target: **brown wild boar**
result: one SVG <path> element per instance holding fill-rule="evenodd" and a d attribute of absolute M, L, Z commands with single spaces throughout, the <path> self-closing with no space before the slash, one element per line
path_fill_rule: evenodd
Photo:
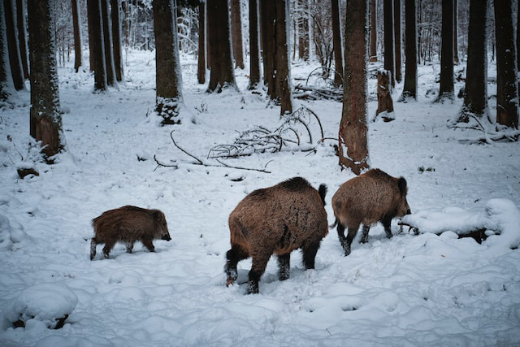
<path fill-rule="evenodd" d="M 308 181 L 300 177 L 296 177 L 268 188 L 255 190 L 244 198 L 230 214 L 229 221 L 231 248 L 227 253 L 227 261 L 224 269 L 227 275 L 227 286 L 233 284 L 237 277 L 237 262 L 252 256 L 252 266 L 249 272 L 249 282 L 248 293 L 259 293 L 258 283 L 272 254 L 277 254 L 279 269 L 279 279 L 284 280 L 290 277 L 290 255 L 292 251 L 301 248 L 303 257 L 303 263 L 306 269 L 314 269 L 316 255 L 322 239 L 328 232 L 326 212 L 324 208 L 327 188 L 324 184 L 320 185 L 319 191 L 313 188 Z"/>
<path fill-rule="evenodd" d="M 126 249 L 128 253 L 132 252 L 134 243 L 139 240 L 150 252 L 154 252 L 155 248 L 152 242 L 154 239 L 171 240 L 169 233 L 165 216 L 160 210 L 152 209 L 148 209 L 132 206 L 124 206 L 119 208 L 106 211 L 96 218 L 92 220 L 95 235 L 91 241 L 91 250 L 90 259 L 93 260 L 96 254 L 96 246 L 99 244 L 105 244 L 103 251 L 105 258 L 109 258 L 109 254 L 116 242 L 122 242 L 126 244 Z"/>
<path fill-rule="evenodd" d="M 401 217 L 411 213 L 407 200 L 407 182 L 403 177 L 395 178 L 378 169 L 372 169 L 363 174 L 344 183 L 332 197 L 332 205 L 336 221 L 331 227 L 337 226 L 338 237 L 347 257 L 351 251 L 351 244 L 356 235 L 360 225 L 363 224 L 363 233 L 360 243 L 368 242 L 368 235 L 371 225 L 381 222 L 388 238 L 392 238 L 391 222 L 394 217 Z M 349 228 L 346 239 L 344 234 L 345 228 Z"/>

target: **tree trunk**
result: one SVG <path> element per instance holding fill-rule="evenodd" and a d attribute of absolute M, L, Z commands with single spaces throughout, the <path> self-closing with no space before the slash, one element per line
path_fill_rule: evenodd
<path fill-rule="evenodd" d="M 516 75 L 517 71 L 516 64 L 516 55 L 513 24 L 511 0 L 495 1 L 494 11 L 495 9 L 495 19 L 499 18 L 501 20 L 495 20 L 496 50 L 497 78 L 497 123 L 513 128 L 518 128 L 518 87 Z"/>
<path fill-rule="evenodd" d="M 11 73 L 15 89 L 18 91 L 25 88 L 23 75 L 23 71 L 18 41 L 18 33 L 15 14 L 13 0 L 4 0 L 5 18 L 5 27 L 7 39 L 9 62 L 10 60 Z"/>
<path fill-rule="evenodd" d="M 112 27 L 113 49 L 114 68 L 116 80 L 119 82 L 123 81 L 124 77 L 123 61 L 122 56 L 121 28 L 120 11 L 121 13 L 120 0 L 111 0 L 111 21 Z"/>
<path fill-rule="evenodd" d="M 378 107 L 376 113 L 376 117 L 381 114 L 384 121 L 389 122 L 395 119 L 394 111 L 393 102 L 390 91 L 390 76 L 389 72 L 384 70 L 380 70 L 377 74 L 377 91 Z"/>
<path fill-rule="evenodd" d="M 453 35 L 454 41 L 453 45 L 454 51 L 454 64 L 457 65 L 459 64 L 458 42 L 458 0 L 452 0 L 454 1 L 453 16 L 454 24 L 453 22 L 454 37 Z"/>
<path fill-rule="evenodd" d="M 340 122 L 338 147 L 339 165 L 343 168 L 349 168 L 358 176 L 362 170 L 369 168 L 369 157 L 367 139 L 367 65 L 368 58 L 367 53 L 367 23 L 368 7 L 367 0 L 350 0 L 347 7 L 345 41 L 345 74 L 343 104 L 341 122 Z"/>
<path fill-rule="evenodd" d="M 78 0 L 71 0 L 71 4 L 73 21 L 74 40 L 75 62 L 74 67 L 75 67 L 76 74 L 82 65 L 82 51 L 81 34 L 80 19 L 79 21 L 80 15 L 78 5 Z"/>
<path fill-rule="evenodd" d="M 250 76 L 249 89 L 255 89 L 260 81 L 260 71 L 259 48 L 259 31 L 258 4 L 258 0 L 249 0 L 249 30 L 250 52 Z"/>
<path fill-rule="evenodd" d="M 370 49 L 369 56 L 370 62 L 377 62 L 377 0 L 370 0 Z"/>
<path fill-rule="evenodd" d="M 109 14 L 108 9 L 108 0 L 101 0 L 101 6 L 102 24 L 104 39 L 105 61 L 107 80 L 107 84 L 110 86 L 115 86 L 116 82 L 113 51 L 112 35 L 112 31 L 111 27 Z"/>
<path fill-rule="evenodd" d="M 243 47 L 242 40 L 242 32 L 241 9 L 241 0 L 230 0 L 231 10 L 231 25 L 232 43 L 235 65 L 237 68 L 244 69 Z"/>
<path fill-rule="evenodd" d="M 394 0 L 394 30 L 395 40 L 394 44 L 395 50 L 395 79 L 399 84 L 402 80 L 402 61 L 401 56 L 402 58 L 401 39 L 401 0 Z"/>
<path fill-rule="evenodd" d="M 393 89 L 395 86 L 395 65 L 394 48 L 394 44 L 393 5 L 393 0 L 383 0 L 384 2 L 384 63 L 384 69 L 391 72 L 391 85 Z"/>
<path fill-rule="evenodd" d="M 22 63 L 23 73 L 24 79 L 29 79 L 30 74 L 29 69 L 28 57 L 27 52 L 27 47 L 26 36 L 27 38 L 26 27 L 24 1 L 22 0 L 16 0 L 17 15 L 18 35 L 20 54 Z"/>
<path fill-rule="evenodd" d="M 310 29 L 308 9 L 308 0 L 297 0 L 299 4 L 300 13 L 299 28 L 299 42 L 298 46 L 299 48 L 299 58 L 304 61 L 308 61 L 310 56 L 310 50 L 309 29 Z M 270 0 L 263 0 L 268 1 Z"/>
<path fill-rule="evenodd" d="M 229 5 L 228 0 L 207 0 L 208 39 L 210 47 L 209 51 L 210 69 L 210 79 L 208 87 L 208 92 L 221 92 L 223 88 L 232 87 L 237 89 L 235 81 L 232 57 L 230 36 L 229 15 Z"/>
<path fill-rule="evenodd" d="M 7 57 L 8 48 L 7 45 L 7 40 L 5 30 L 0 30 L 0 104 L 8 100 L 10 95 L 13 88 L 9 60 Z M 5 27 L 5 17 L 0 14 L 0 29 Z M 4 13 L 4 5 L 3 1 L 0 1 L 0 13 Z"/>
<path fill-rule="evenodd" d="M 94 87 L 95 91 L 105 91 L 107 88 L 107 81 L 105 61 L 104 39 L 101 12 L 101 0 L 87 0 L 89 23 L 89 40 L 91 59 L 90 57 L 91 69 L 94 73 Z"/>
<path fill-rule="evenodd" d="M 445 99 L 454 100 L 454 80 L 453 73 L 454 75 L 453 55 L 454 57 L 453 48 L 453 33 L 454 35 L 453 26 L 454 21 L 453 18 L 453 0 L 442 0 L 442 29 L 441 58 L 440 85 L 438 99 L 437 101 L 443 102 Z"/>
<path fill-rule="evenodd" d="M 338 0 L 331 0 L 331 8 L 333 36 L 333 44 L 335 67 L 336 72 L 334 75 L 334 85 L 337 87 L 341 87 L 343 82 L 343 52 L 341 30 L 340 13 Z"/>
<path fill-rule="evenodd" d="M 276 7 L 275 48 L 275 53 L 274 57 L 276 66 L 274 73 L 276 76 L 277 91 L 281 106 L 280 115 L 288 114 L 292 113 L 292 102 L 290 76 L 290 70 L 288 46 L 287 21 L 289 10 L 289 0 L 279 0 L 275 2 Z"/>
<path fill-rule="evenodd" d="M 415 0 L 405 0 L 405 71 L 403 93 L 400 100 L 405 101 L 409 98 L 416 99 L 417 89 L 417 54 L 416 21 L 416 13 Z"/>
<path fill-rule="evenodd" d="M 59 88 L 53 38 L 54 37 L 52 12 L 53 0 L 28 0 L 29 47 L 30 51 L 30 61 L 31 73 L 30 77 L 31 95 L 30 122 L 30 135 L 37 141 L 41 141 L 43 153 L 50 164 L 54 161 L 52 157 L 64 149 L 63 143 L 62 124 L 59 96 Z"/>
<path fill-rule="evenodd" d="M 198 5 L 199 12 L 198 23 L 198 32 L 199 36 L 198 41 L 198 56 L 197 79 L 199 84 L 204 84 L 206 81 L 206 39 L 205 34 L 206 30 L 205 19 L 206 14 L 205 13 L 205 5 L 204 1 Z"/>
<path fill-rule="evenodd" d="M 156 111 L 163 119 L 163 125 L 168 124 L 178 124 L 179 107 L 182 102 L 182 79 L 176 26 L 177 20 L 177 8 L 175 0 L 153 0 L 154 28 L 156 47 Z"/>
<path fill-rule="evenodd" d="M 469 20 L 468 43 L 467 68 L 464 101 L 458 122 L 468 122 L 471 115 L 480 118 L 487 114 L 487 86 L 486 82 L 487 76 L 487 51 L 486 40 L 482 39 L 486 36 L 487 10 L 488 4 L 488 0 L 471 0 L 469 6 L 470 16 Z"/>

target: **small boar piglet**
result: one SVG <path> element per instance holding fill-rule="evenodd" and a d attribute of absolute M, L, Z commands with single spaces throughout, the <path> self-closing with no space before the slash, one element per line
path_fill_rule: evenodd
<path fill-rule="evenodd" d="M 164 213 L 156 209 L 146 209 L 134 206 L 124 206 L 119 208 L 106 211 L 96 218 L 92 220 L 95 235 L 91 241 L 91 250 L 90 259 L 93 260 L 96 254 L 96 246 L 99 244 L 105 244 L 103 251 L 105 258 L 109 258 L 109 254 L 111 250 L 117 242 L 125 243 L 127 252 L 131 254 L 135 242 L 140 241 L 150 252 L 154 252 L 155 248 L 152 241 L 158 239 L 169 241 L 171 240 Z"/>
<path fill-rule="evenodd" d="M 391 225 L 392 219 L 411 213 L 407 200 L 407 182 L 403 177 L 395 178 L 378 169 L 373 169 L 344 183 L 332 197 L 332 206 L 336 220 L 332 227 L 337 226 L 338 237 L 347 257 L 350 253 L 352 241 L 355 237 L 361 224 L 363 224 L 363 233 L 360 243 L 368 242 L 368 235 L 371 225 L 381 222 L 388 238 L 392 238 Z M 348 231 L 346 238 L 344 233 L 346 227 Z"/>
<path fill-rule="evenodd" d="M 237 278 L 237 262 L 252 256 L 252 266 L 249 272 L 249 282 L 248 293 L 259 293 L 258 283 L 272 254 L 277 255 L 279 270 L 279 279 L 284 280 L 290 277 L 290 255 L 293 250 L 302 249 L 303 263 L 306 269 L 314 269 L 316 255 L 322 239 L 328 233 L 327 216 L 324 206 L 327 187 L 320 184 L 319 191 L 312 187 L 307 180 L 300 177 L 296 177 L 268 188 L 255 190 L 244 198 L 236 207 L 229 216 L 229 221 L 231 248 L 227 253 L 227 261 L 225 267 L 227 278 L 226 286 L 233 284 Z"/>

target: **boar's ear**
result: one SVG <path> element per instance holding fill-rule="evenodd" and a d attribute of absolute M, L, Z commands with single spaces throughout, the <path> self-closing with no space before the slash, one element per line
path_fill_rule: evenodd
<path fill-rule="evenodd" d="M 398 180 L 398 186 L 400 191 L 402 195 L 405 195 L 407 192 L 407 183 L 405 178 L 401 177 Z"/>
<path fill-rule="evenodd" d="M 160 218 L 160 213 L 159 211 L 155 211 L 154 210 L 153 215 L 154 220 L 158 221 L 162 218 Z"/>

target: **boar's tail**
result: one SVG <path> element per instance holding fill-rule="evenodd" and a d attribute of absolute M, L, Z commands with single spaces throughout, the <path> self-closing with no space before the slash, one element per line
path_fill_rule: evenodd
<path fill-rule="evenodd" d="M 336 218 L 333 224 L 332 224 L 328 227 L 331 229 L 335 228 L 338 224 L 338 222 L 339 222 L 337 218 Z"/>
<path fill-rule="evenodd" d="M 321 198 L 324 206 L 326 205 L 325 198 L 327 191 L 327 186 L 325 184 L 321 184 L 319 187 L 318 191 Z"/>

